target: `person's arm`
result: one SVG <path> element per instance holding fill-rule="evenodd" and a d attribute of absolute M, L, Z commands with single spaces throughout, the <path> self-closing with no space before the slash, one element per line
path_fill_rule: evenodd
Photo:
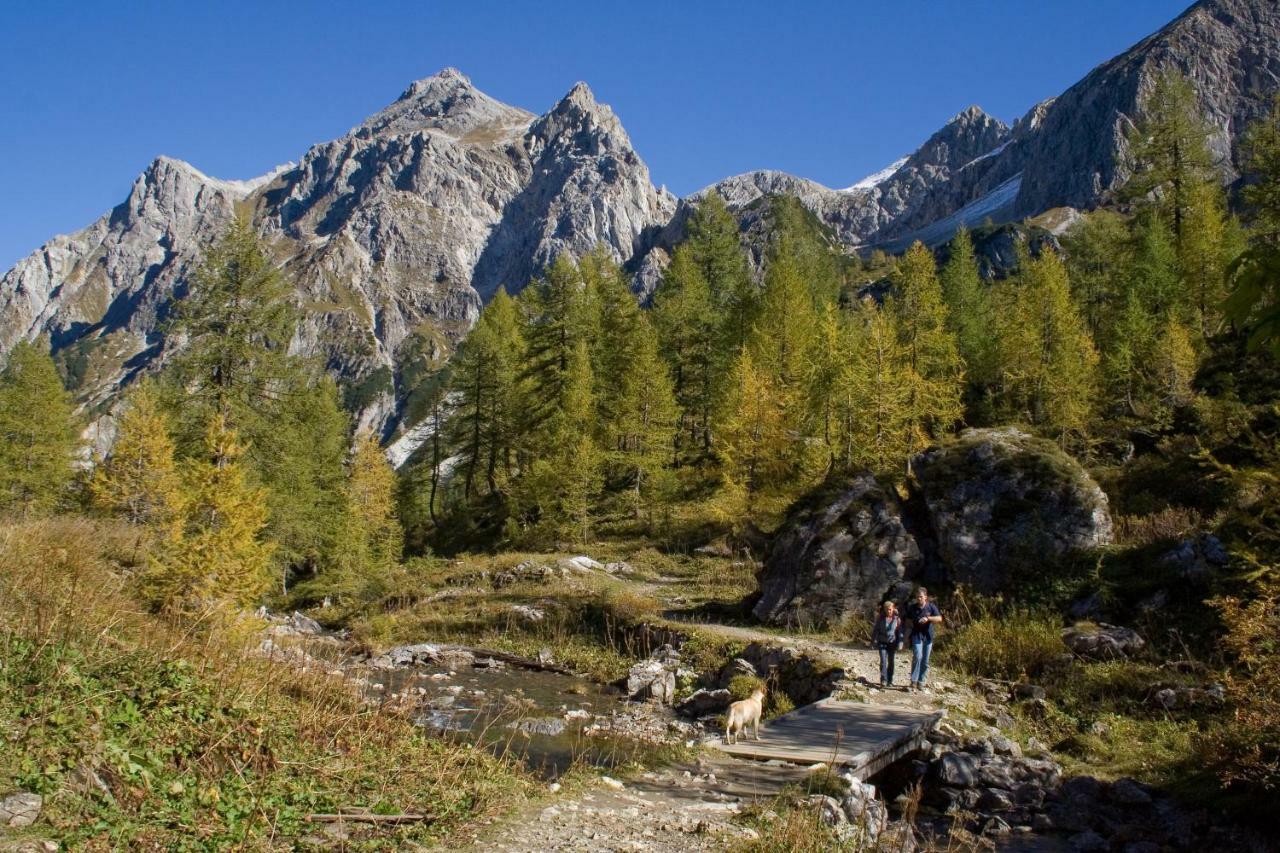
<path fill-rule="evenodd" d="M 939 610 L 936 605 L 932 605 L 933 611 L 933 615 L 929 617 L 930 621 L 938 624 L 942 624 L 943 618 Z"/>

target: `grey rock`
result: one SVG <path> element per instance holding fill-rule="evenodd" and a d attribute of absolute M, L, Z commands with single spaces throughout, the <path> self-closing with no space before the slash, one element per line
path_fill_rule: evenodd
<path fill-rule="evenodd" d="M 1112 525 L 1106 496 L 1083 468 L 1052 443 L 1013 428 L 965 430 L 956 440 L 912 457 L 911 465 L 949 580 L 990 594 L 1003 590 L 1007 584 L 1010 563 L 1020 562 L 1024 571 L 1066 554 L 1095 549 L 1111 542 Z"/>
<path fill-rule="evenodd" d="M 1062 635 L 1064 644 L 1076 655 L 1092 660 L 1111 660 L 1130 657 L 1142 649 L 1145 645 L 1143 638 L 1130 628 L 1102 623 L 1094 625 L 1078 625 L 1063 630 Z"/>
<path fill-rule="evenodd" d="M 1161 563 L 1172 567 L 1182 576 L 1189 579 L 1205 579 L 1219 571 L 1229 563 L 1229 556 L 1224 545 L 1217 537 L 1211 534 L 1202 534 L 1194 538 L 1184 540 L 1160 558 Z"/>
<path fill-rule="evenodd" d="M 1013 809 L 1014 805 L 1008 791 L 999 788 L 991 787 L 983 790 L 978 803 L 978 808 L 984 811 L 1009 811 Z"/>
<path fill-rule="evenodd" d="M 985 821 L 982 826 L 981 834 L 988 836 L 1002 836 L 1010 834 L 1011 828 L 1007 822 L 998 816 L 992 816 Z"/>
<path fill-rule="evenodd" d="M 1013 692 L 1016 697 L 1020 699 L 1045 700 L 1047 694 L 1044 688 L 1036 685 L 1025 683 L 1018 683 L 1013 686 Z"/>
<path fill-rule="evenodd" d="M 542 622 L 546 616 L 545 610 L 529 605 L 514 604 L 510 606 L 510 611 L 517 617 L 526 622 L 535 623 Z"/>
<path fill-rule="evenodd" d="M 1072 836 L 1069 840 L 1072 850 L 1078 853 L 1106 853 L 1110 848 L 1109 843 L 1100 835 L 1092 831 L 1085 831 Z"/>
<path fill-rule="evenodd" d="M 1011 790 L 1017 786 L 1014 770 L 1007 764 L 1001 761 L 996 761 L 982 765 L 978 774 L 978 780 L 984 787 Z"/>
<path fill-rule="evenodd" d="M 979 764 L 978 759 L 966 753 L 953 752 L 942 756 L 939 760 L 932 765 L 934 776 L 941 784 L 959 788 L 968 788 L 977 784 Z"/>
<path fill-rule="evenodd" d="M 757 678 L 761 676 L 753 662 L 740 658 L 736 658 L 723 665 L 717 676 L 715 682 L 719 687 L 727 688 L 735 678 L 742 676 Z"/>
<path fill-rule="evenodd" d="M 905 529 L 898 501 L 869 474 L 863 474 L 815 494 L 792 510 L 771 545 L 761 577 L 761 595 L 752 612 L 759 619 L 777 624 L 837 624 L 851 618 L 868 619 L 886 595 L 903 598 L 910 589 L 906 581 L 915 576 L 922 564 L 921 552 L 913 536 Z"/>
<path fill-rule="evenodd" d="M 653 700 L 663 704 L 670 704 L 674 696 L 676 688 L 676 674 L 675 667 L 663 660 L 653 658 L 636 664 L 631 667 L 626 680 L 626 691 L 629 698 L 638 701 Z"/>
<path fill-rule="evenodd" d="M 997 755 L 1019 758 L 1022 756 L 1022 750 L 1019 744 L 1011 739 L 1003 736 L 992 736 L 991 741 L 992 747 Z"/>
<path fill-rule="evenodd" d="M 294 611 L 294 613 L 286 620 L 286 624 L 290 626 L 296 633 L 304 635 L 315 635 L 322 634 L 324 630 L 319 623 L 303 614 L 298 611 Z"/>
<path fill-rule="evenodd" d="M 521 720 L 508 724 L 508 727 L 530 735 L 557 736 L 563 733 L 567 726 L 564 720 L 556 717 L 547 717 Z"/>
<path fill-rule="evenodd" d="M 1110 788 L 1109 797 L 1113 801 L 1127 805 L 1148 805 L 1153 801 L 1150 793 L 1139 783 L 1132 779 L 1124 778 L 1113 783 Z"/>
<path fill-rule="evenodd" d="M 840 802 L 833 797 L 822 795 L 809 795 L 798 801 L 801 807 L 814 811 L 822 824 L 831 827 L 838 827 L 846 823 L 846 817 Z"/>
<path fill-rule="evenodd" d="M 40 795 L 30 792 L 19 792 L 0 799 L 0 826 L 6 826 L 12 828 L 23 828 L 31 825 L 38 819 L 43 803 L 43 799 Z"/>
<path fill-rule="evenodd" d="M 677 705 L 676 710 L 682 715 L 695 718 L 720 713 L 726 710 L 732 701 L 732 697 L 728 689 L 699 689 Z"/>

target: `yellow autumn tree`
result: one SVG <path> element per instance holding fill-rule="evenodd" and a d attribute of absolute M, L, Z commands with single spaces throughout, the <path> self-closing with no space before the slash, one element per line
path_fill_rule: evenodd
<path fill-rule="evenodd" d="M 722 510 L 722 515 L 733 515 L 737 510 L 750 516 L 756 508 L 758 496 L 770 487 L 785 481 L 791 469 L 788 449 L 790 437 L 786 428 L 787 420 L 774 379 L 769 372 L 757 365 L 749 350 L 743 349 L 736 363 L 717 432 L 726 484 L 725 497 L 733 497 Z"/>
<path fill-rule="evenodd" d="M 168 419 L 159 407 L 157 395 L 150 383 L 142 383 L 128 396 L 127 406 L 118 421 L 116 439 L 110 454 L 97 468 L 90 483 L 90 493 L 93 504 L 99 511 L 124 518 L 132 524 L 166 529 L 180 522 L 183 502 L 182 483 L 175 460 L 174 444 L 170 436 Z"/>
<path fill-rule="evenodd" d="M 396 512 L 396 485 L 395 474 L 377 438 L 369 431 L 357 436 L 349 463 L 345 494 L 347 508 L 342 550 L 332 568 L 322 574 L 314 592 L 370 600 L 386 595 L 403 547 L 403 530 Z"/>
<path fill-rule="evenodd" d="M 185 507 L 180 524 L 151 562 L 142 580 L 143 593 L 156 607 L 203 611 L 221 604 L 245 607 L 254 603 L 269 586 L 272 545 L 260 536 L 268 521 L 265 490 L 249 484 L 241 459 L 245 449 L 222 415 L 214 415 L 206 432 L 204 457 L 191 463 L 185 473 Z"/>

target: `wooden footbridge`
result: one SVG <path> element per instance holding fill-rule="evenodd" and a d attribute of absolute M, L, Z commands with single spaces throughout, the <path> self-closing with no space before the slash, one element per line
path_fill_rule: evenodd
<path fill-rule="evenodd" d="M 943 718 L 943 711 L 924 711 L 896 704 L 871 704 L 855 701 L 824 699 L 781 716 L 762 725 L 760 742 L 747 735 L 735 744 L 726 744 L 721 736 L 708 744 L 738 758 L 805 764 L 824 762 L 852 772 L 858 779 L 866 779 L 903 757 L 923 747 L 926 736 Z"/>

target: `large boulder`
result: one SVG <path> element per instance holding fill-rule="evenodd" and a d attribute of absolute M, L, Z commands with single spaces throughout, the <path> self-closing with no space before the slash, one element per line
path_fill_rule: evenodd
<path fill-rule="evenodd" d="M 956 440 L 918 454 L 910 461 L 916 487 L 923 500 L 940 558 L 952 583 L 963 583 L 981 592 L 992 593 L 1007 587 L 1012 569 L 1041 565 L 1071 553 L 1095 549 L 1112 541 L 1112 526 L 1107 497 L 1085 470 L 1056 445 L 1013 428 L 965 430 Z"/>
<path fill-rule="evenodd" d="M 903 523 L 901 508 L 895 496 L 880 486 L 871 474 L 861 474 L 838 486 L 828 487 L 795 507 L 771 545 L 761 576 L 761 594 L 752 611 L 762 621 L 792 625 L 836 624 L 851 618 L 869 619 L 886 593 L 900 599 L 906 596 L 908 579 L 914 577 L 921 565 L 921 551 Z"/>

